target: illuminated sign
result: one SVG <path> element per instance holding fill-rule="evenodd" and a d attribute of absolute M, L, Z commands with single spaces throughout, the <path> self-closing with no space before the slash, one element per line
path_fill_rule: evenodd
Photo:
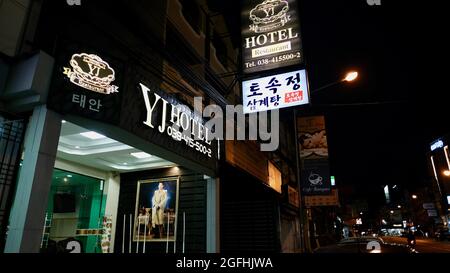
<path fill-rule="evenodd" d="M 329 172 L 329 168 L 328 161 L 324 159 L 319 159 L 315 160 L 305 160 L 303 165 L 301 178 L 302 180 L 302 193 L 305 195 L 327 195 L 331 193 L 331 184 Z"/>
<path fill-rule="evenodd" d="M 299 207 L 299 196 L 298 191 L 294 188 L 290 186 L 288 186 L 288 196 L 289 204 L 290 204 L 296 207 Z"/>
<path fill-rule="evenodd" d="M 387 185 L 384 187 L 384 191 L 387 204 L 388 203 L 390 203 L 390 198 L 389 185 Z"/>
<path fill-rule="evenodd" d="M 118 87 L 111 84 L 115 79 L 115 73 L 114 69 L 110 67 L 110 65 L 97 55 L 82 53 L 80 54 L 74 54 L 70 61 L 71 68 L 64 67 L 64 73 L 70 80 L 74 84 L 91 91 L 104 94 L 109 94 L 118 92 Z"/>
<path fill-rule="evenodd" d="M 269 186 L 275 190 L 279 193 L 282 193 L 282 188 L 281 190 L 282 184 L 282 175 L 281 173 L 278 169 L 273 163 L 269 161 L 268 164 L 268 181 Z"/>
<path fill-rule="evenodd" d="M 158 94 L 150 90 L 147 86 L 140 84 L 141 89 L 144 99 L 147 112 L 146 120 L 143 123 L 150 128 L 155 129 L 162 134 L 166 134 L 176 141 L 185 143 L 190 148 L 211 158 L 212 156 L 211 140 L 209 140 L 210 131 L 206 126 L 205 128 L 202 118 L 195 114 L 186 106 L 180 104 L 172 103 Z"/>
<path fill-rule="evenodd" d="M 309 102 L 309 94 L 307 78 L 305 69 L 292 72 L 246 81 L 242 83 L 244 113 L 252 113 L 276 109 L 308 104 Z"/>
<path fill-rule="evenodd" d="M 120 56 L 120 49 L 104 52 L 98 49 L 75 45 L 70 41 L 64 41 L 63 45 L 59 51 L 55 53 L 54 77 L 51 84 L 47 101 L 47 107 L 52 110 L 63 115 L 68 115 L 98 122 L 121 130 L 130 134 L 130 138 L 135 137 L 147 142 L 151 146 L 160 147 L 162 153 L 172 161 L 177 161 L 176 157 L 182 157 L 202 168 L 210 175 L 217 170 L 217 162 L 219 154 L 218 141 L 206 141 L 213 136 L 211 131 L 204 128 L 206 123 L 201 114 L 194 111 L 160 88 L 162 80 L 153 74 L 136 73 L 141 70 L 137 64 L 124 61 Z M 72 51 L 71 48 L 85 48 L 85 50 Z M 145 84 L 148 88 L 140 85 Z M 161 152 L 155 151 L 156 155 Z"/>
<path fill-rule="evenodd" d="M 444 146 L 444 142 L 442 140 L 438 140 L 432 144 L 430 148 L 432 152 L 433 151 L 434 151 L 438 149 L 442 149 Z"/>
<path fill-rule="evenodd" d="M 247 0 L 242 10 L 242 16 L 243 58 L 243 66 L 244 73 L 250 73 L 278 68 L 301 63 L 303 59 L 301 48 L 299 24 L 298 14 L 296 8 L 296 1 L 292 0 L 273 0 L 255 1 Z"/>

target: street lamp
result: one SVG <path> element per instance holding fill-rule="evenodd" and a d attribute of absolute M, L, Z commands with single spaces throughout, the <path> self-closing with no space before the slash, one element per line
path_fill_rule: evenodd
<path fill-rule="evenodd" d="M 317 92 L 328 88 L 343 82 L 352 82 L 356 80 L 359 76 L 359 73 L 356 71 L 351 71 L 347 73 L 345 78 L 342 79 L 328 84 L 321 87 L 310 92 L 313 93 L 317 93 Z"/>
<path fill-rule="evenodd" d="M 360 74 L 356 71 L 353 71 L 349 72 L 346 76 L 343 81 L 347 82 L 351 82 L 357 79 L 359 75 Z"/>
<path fill-rule="evenodd" d="M 450 177 L 450 170 L 447 170 L 443 172 L 444 175 L 448 177 Z"/>
<path fill-rule="evenodd" d="M 347 74 L 345 78 L 331 83 L 314 90 L 310 91 L 311 95 L 320 91 L 341 83 L 344 82 L 352 82 L 358 78 L 358 72 L 352 71 Z M 306 250 L 311 248 L 309 241 L 309 232 L 308 228 L 309 224 L 309 210 L 307 207 L 306 212 L 306 227 L 304 232 L 303 227 L 301 227 L 302 238 L 300 243 L 303 250 L 306 246 Z M 294 120 L 293 118 L 294 124 L 295 136 L 298 140 L 297 117 L 297 112 L 296 108 L 293 108 Z M 300 182 L 300 163 L 298 155 L 296 158 L 296 176 Z M 301 217 L 303 213 L 303 205 L 299 206 Z M 299 151 L 298 141 L 295 142 L 296 147 L 296 151 Z M 299 190 L 299 195 L 301 195 L 301 191 Z M 299 189 L 302 187 L 299 184 Z M 363 215 L 362 211 L 360 215 Z"/>

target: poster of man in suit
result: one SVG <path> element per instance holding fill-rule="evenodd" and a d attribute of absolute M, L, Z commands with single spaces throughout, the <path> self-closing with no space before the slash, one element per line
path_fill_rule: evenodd
<path fill-rule="evenodd" d="M 175 241 L 176 235 L 176 226 L 178 202 L 178 178 L 170 179 L 158 179 L 139 181 L 136 196 L 136 202 L 134 230 L 134 241 L 160 242 L 171 241 Z"/>

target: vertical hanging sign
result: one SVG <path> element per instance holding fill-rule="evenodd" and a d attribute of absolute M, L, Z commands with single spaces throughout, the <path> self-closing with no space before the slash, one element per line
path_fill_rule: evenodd
<path fill-rule="evenodd" d="M 296 0 L 266 0 L 252 1 L 250 0 L 245 2 L 241 15 L 242 27 L 241 25 L 243 54 L 243 69 L 244 73 L 252 73 L 294 65 L 303 63 L 303 58 Z"/>

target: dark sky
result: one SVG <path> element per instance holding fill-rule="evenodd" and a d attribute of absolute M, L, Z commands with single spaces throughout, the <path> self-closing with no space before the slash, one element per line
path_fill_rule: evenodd
<path fill-rule="evenodd" d="M 313 95 L 313 104 L 343 104 L 380 102 L 380 105 L 366 105 L 319 107 L 326 113 L 328 124 L 333 169 L 342 182 L 359 185 L 370 184 L 419 184 L 427 177 L 426 154 L 430 141 L 448 131 L 448 94 L 443 93 L 439 88 L 445 79 L 435 62 L 444 52 L 440 47 L 442 38 L 434 32 L 445 27 L 438 22 L 439 12 L 437 7 L 429 7 L 423 3 L 419 5 L 405 1 L 382 1 L 382 6 L 369 6 L 365 0 L 337 1 L 315 1 L 301 1 L 303 41 L 312 91 L 317 88 L 339 77 L 348 69 L 354 68 L 361 72 L 361 79 L 356 84 L 343 84 Z M 430 20 L 429 15 L 437 16 Z"/>
<path fill-rule="evenodd" d="M 336 175 L 338 183 L 355 186 L 362 195 L 369 195 L 384 184 L 419 185 L 428 177 L 426 153 L 432 140 L 450 131 L 449 89 L 445 87 L 448 79 L 447 48 L 448 22 L 445 9 L 427 2 L 381 0 L 381 6 L 369 6 L 365 0 L 332 1 L 328 0 L 299 0 L 304 52 L 312 90 L 339 79 L 350 69 L 356 69 L 361 73 L 358 83 L 338 85 L 312 95 L 313 108 L 326 114 L 329 140 L 332 172 Z M 240 11 L 237 5 L 222 5 L 221 9 L 228 16 L 232 35 L 239 37 L 240 26 L 237 20 Z M 381 103 L 367 106 L 360 103 Z"/>

